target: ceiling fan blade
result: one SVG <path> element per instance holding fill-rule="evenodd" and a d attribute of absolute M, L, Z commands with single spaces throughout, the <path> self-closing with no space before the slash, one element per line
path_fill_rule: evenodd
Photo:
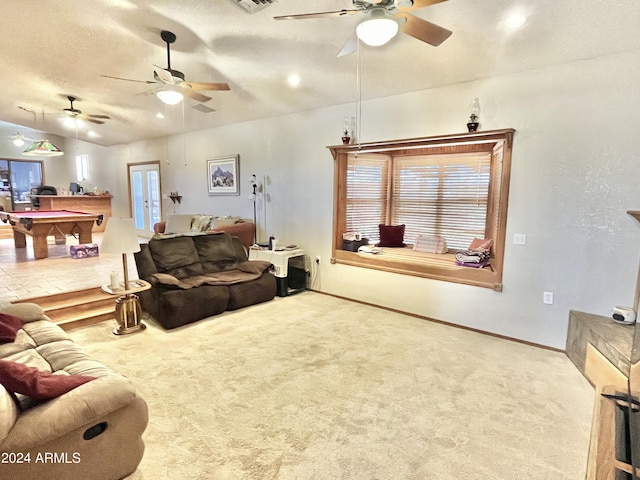
<path fill-rule="evenodd" d="M 302 14 L 279 16 L 273 17 L 274 19 L 279 20 L 290 20 L 305 19 L 316 18 L 335 17 L 339 17 L 356 13 L 360 13 L 364 10 L 354 9 L 342 9 L 344 10 L 335 11 L 314 13 Z"/>
<path fill-rule="evenodd" d="M 357 48 L 358 40 L 357 36 L 354 32 L 347 40 L 337 55 L 338 58 L 344 56 L 348 55 L 354 52 Z"/>
<path fill-rule="evenodd" d="M 413 0 L 412 5 L 408 7 L 403 7 L 399 1 L 398 8 L 403 11 L 409 11 L 430 6 L 436 4 L 441 3 L 448 0 Z"/>
<path fill-rule="evenodd" d="M 84 120 L 91 123 L 98 124 L 102 124 L 106 123 L 102 120 L 95 119 L 93 118 L 89 118 L 87 117 L 82 119 Z"/>
<path fill-rule="evenodd" d="M 182 91 L 186 96 L 190 98 L 199 102 L 206 102 L 212 99 L 210 97 L 197 92 L 190 88 L 184 88 Z"/>
<path fill-rule="evenodd" d="M 181 85 L 182 86 L 196 90 L 207 90 L 226 91 L 230 90 L 229 84 L 225 83 L 198 82 L 182 82 Z"/>
<path fill-rule="evenodd" d="M 155 75 L 158 79 L 164 83 L 173 85 L 175 82 L 171 73 L 167 70 L 163 68 L 156 65 L 154 65 L 155 69 L 154 71 Z"/>
<path fill-rule="evenodd" d="M 110 119 L 110 117 L 106 115 L 98 114 L 86 114 L 84 115 L 88 118 L 99 119 Z"/>
<path fill-rule="evenodd" d="M 100 75 L 101 77 L 119 80 L 133 82 L 139 83 L 154 84 L 158 82 L 147 80 L 140 80 L 130 79 L 106 75 Z"/>
<path fill-rule="evenodd" d="M 405 18 L 406 22 L 400 26 L 400 30 L 404 33 L 433 46 L 438 46 L 451 36 L 452 32 L 444 28 L 415 16 L 407 13 L 396 14 L 395 17 L 400 19 Z"/>

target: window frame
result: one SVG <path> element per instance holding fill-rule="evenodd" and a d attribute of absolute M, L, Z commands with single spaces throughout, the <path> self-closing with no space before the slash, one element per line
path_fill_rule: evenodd
<path fill-rule="evenodd" d="M 75 160 L 76 166 L 76 172 L 77 182 L 90 181 L 89 163 L 89 159 L 88 154 L 82 154 L 76 156 Z"/>
<path fill-rule="evenodd" d="M 496 291 L 502 291 L 502 283 L 510 175 L 513 140 L 515 129 L 497 130 L 355 144 L 328 146 L 334 159 L 334 203 L 332 252 L 331 263 L 348 265 L 490 288 Z M 363 254 L 342 250 L 342 235 L 346 228 L 347 167 L 349 154 L 362 153 L 374 153 L 393 156 L 410 156 L 470 152 L 484 150 L 490 147 L 493 153 L 491 168 L 485 237 L 494 240 L 491 266 L 480 269 L 457 266 L 455 262 L 455 252 L 442 255 L 415 252 L 410 249 L 388 249 L 379 255 Z"/>

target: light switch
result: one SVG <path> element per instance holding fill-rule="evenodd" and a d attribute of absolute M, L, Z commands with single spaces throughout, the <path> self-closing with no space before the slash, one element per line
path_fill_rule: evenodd
<path fill-rule="evenodd" d="M 526 243 L 526 234 L 514 234 L 513 237 L 513 244 L 516 245 L 525 245 Z"/>

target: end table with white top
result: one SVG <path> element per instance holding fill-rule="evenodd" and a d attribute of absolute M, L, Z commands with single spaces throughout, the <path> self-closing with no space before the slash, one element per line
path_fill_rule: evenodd
<path fill-rule="evenodd" d="M 277 295 L 283 297 L 304 291 L 308 288 L 308 269 L 306 265 L 305 252 L 299 248 L 288 248 L 275 250 L 271 250 L 262 248 L 251 247 L 249 250 L 249 260 L 260 260 L 270 262 L 273 266 L 272 272 L 276 278 L 277 290 Z"/>
<path fill-rule="evenodd" d="M 115 315 L 118 325 L 113 332 L 116 335 L 122 335 L 136 332 L 144 330 L 146 326 L 141 320 L 142 316 L 142 312 L 138 297 L 135 293 L 147 290 L 151 288 L 151 283 L 139 279 L 129 281 L 129 289 L 125 290 L 123 284 L 120 284 L 120 288 L 115 289 L 110 285 L 103 285 L 101 288 L 102 291 L 111 295 L 118 295 L 116 302 Z"/>

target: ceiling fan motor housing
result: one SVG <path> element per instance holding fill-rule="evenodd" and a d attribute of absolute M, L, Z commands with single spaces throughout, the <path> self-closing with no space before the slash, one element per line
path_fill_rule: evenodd
<path fill-rule="evenodd" d="M 355 8 L 362 10 L 368 10 L 372 8 L 384 8 L 390 10 L 396 8 L 396 0 L 382 0 L 375 2 L 376 1 L 358 0 L 353 0 L 353 4 Z"/>

